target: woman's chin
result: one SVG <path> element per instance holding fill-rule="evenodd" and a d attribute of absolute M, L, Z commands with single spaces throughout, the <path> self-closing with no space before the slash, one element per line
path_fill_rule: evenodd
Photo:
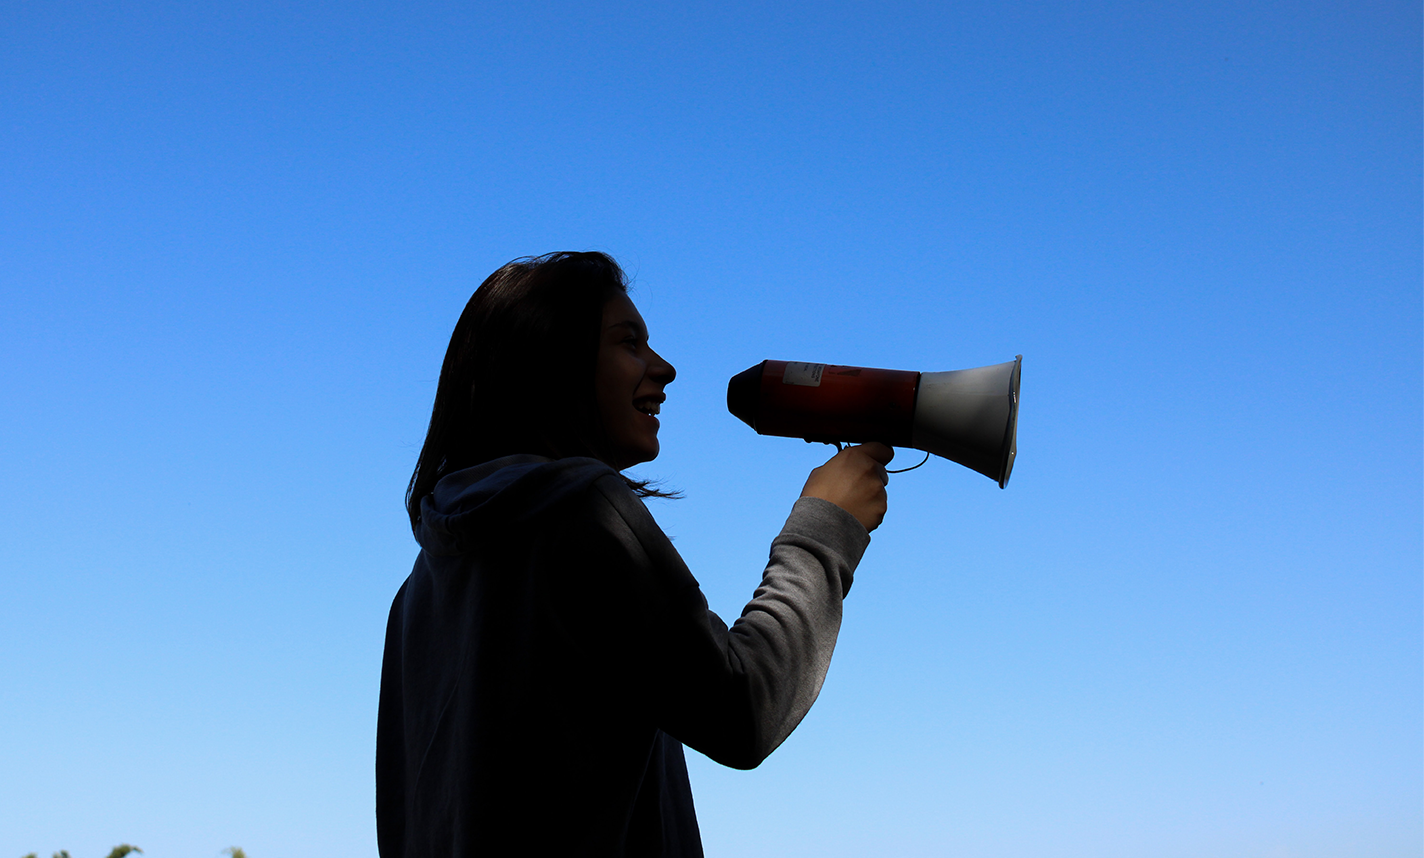
<path fill-rule="evenodd" d="M 660 450 L 659 444 L 655 441 L 649 446 L 642 446 L 636 450 L 632 449 L 624 451 L 622 455 L 618 456 L 614 466 L 617 470 L 622 471 L 655 460 L 659 454 Z"/>

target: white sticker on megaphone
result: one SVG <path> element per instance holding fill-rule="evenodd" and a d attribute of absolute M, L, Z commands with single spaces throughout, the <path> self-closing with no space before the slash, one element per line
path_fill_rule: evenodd
<path fill-rule="evenodd" d="M 822 373 L 826 365 L 817 363 L 788 362 L 783 373 L 783 383 L 795 385 L 816 387 L 820 386 Z"/>

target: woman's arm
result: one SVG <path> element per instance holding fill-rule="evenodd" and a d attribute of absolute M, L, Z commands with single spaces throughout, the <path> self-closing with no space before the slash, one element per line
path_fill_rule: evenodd
<path fill-rule="evenodd" d="M 841 604 L 869 538 L 867 528 L 842 506 L 819 496 L 799 499 L 773 545 L 758 589 L 730 630 L 709 608 L 696 580 L 643 505 L 614 474 L 596 482 L 576 510 L 566 510 L 559 527 L 539 549 L 553 600 L 566 620 L 572 648 L 596 670 L 606 671 L 617 698 L 628 705 L 629 717 L 645 716 L 668 733 L 719 762 L 738 768 L 754 768 L 798 726 L 820 691 L 840 627 Z M 882 494 L 881 478 L 862 468 Z"/>

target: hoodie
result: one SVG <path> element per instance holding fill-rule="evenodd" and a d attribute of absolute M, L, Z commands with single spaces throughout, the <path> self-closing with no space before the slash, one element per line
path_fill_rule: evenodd
<path fill-rule="evenodd" d="M 774 543 L 759 588 L 731 628 L 709 609 L 696 581 L 667 538 L 618 473 L 596 459 L 519 456 L 500 459 L 445 476 L 422 502 L 415 567 L 395 597 L 388 623 L 380 691 L 376 754 L 378 843 L 381 858 L 457 858 L 493 854 L 632 856 L 702 856 L 702 851 L 683 753 L 684 744 L 727 766 L 752 769 L 785 740 L 817 698 L 834 647 L 844 598 L 870 535 L 850 514 L 825 500 L 801 498 Z"/>

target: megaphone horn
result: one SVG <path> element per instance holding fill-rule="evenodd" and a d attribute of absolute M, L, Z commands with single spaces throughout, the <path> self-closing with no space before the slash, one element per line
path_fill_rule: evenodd
<path fill-rule="evenodd" d="M 1016 454 L 1016 429 L 1022 355 L 1012 361 L 978 368 L 940 372 L 920 372 L 837 365 L 767 360 L 732 377 L 728 387 L 728 409 L 760 434 L 829 442 L 882 442 L 892 446 L 911 447 L 954 461 L 997 481 L 1002 489 L 1008 482 Z"/>

